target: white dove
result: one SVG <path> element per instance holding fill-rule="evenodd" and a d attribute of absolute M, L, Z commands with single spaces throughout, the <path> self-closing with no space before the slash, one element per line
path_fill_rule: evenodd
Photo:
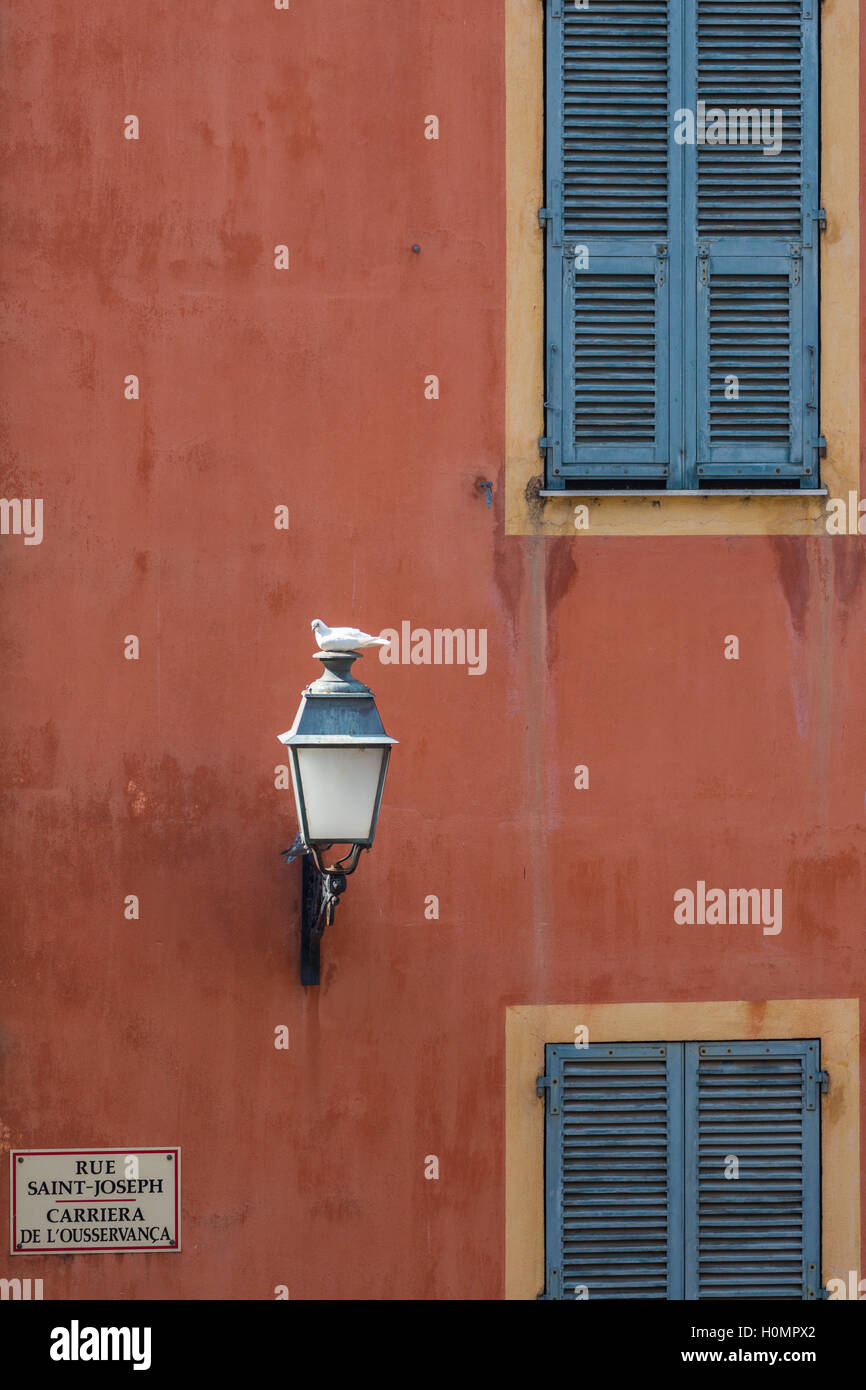
<path fill-rule="evenodd" d="M 330 628 L 319 618 L 312 621 L 311 626 L 320 649 L 327 652 L 350 652 L 373 646 L 389 646 L 389 640 L 368 634 L 356 628 L 348 627 Z"/>

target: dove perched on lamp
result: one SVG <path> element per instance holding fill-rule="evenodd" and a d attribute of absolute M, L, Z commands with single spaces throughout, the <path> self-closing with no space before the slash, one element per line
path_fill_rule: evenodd
<path fill-rule="evenodd" d="M 326 652 L 348 653 L 369 647 L 390 645 L 388 639 L 381 638 L 351 627 L 340 627 L 330 628 L 319 618 L 312 621 L 311 626 L 320 649 Z"/>

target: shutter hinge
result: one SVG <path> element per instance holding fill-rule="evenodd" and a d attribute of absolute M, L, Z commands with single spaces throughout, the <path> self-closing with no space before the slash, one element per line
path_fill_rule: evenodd
<path fill-rule="evenodd" d="M 810 447 L 816 449 L 820 457 L 826 457 L 827 447 L 827 441 L 825 436 L 821 435 L 811 441 Z"/>
<path fill-rule="evenodd" d="M 818 223 L 821 230 L 826 230 L 827 224 L 827 216 L 825 208 L 820 208 L 811 211 L 810 215 L 812 219 Z"/>
<path fill-rule="evenodd" d="M 829 1300 L 830 1298 L 829 1290 L 825 1287 L 817 1289 L 815 1297 L 819 1300 Z"/>
<path fill-rule="evenodd" d="M 556 374 L 557 344 L 552 342 L 549 346 L 547 377 L 547 391 L 552 399 L 544 399 L 543 408 L 545 413 L 544 424 L 546 432 L 538 441 L 540 455 L 552 466 L 554 462 L 554 455 L 559 443 L 558 436 L 561 430 L 556 420 L 560 409 L 553 403 L 556 392 Z"/>
<path fill-rule="evenodd" d="M 707 245 L 700 244 L 698 248 L 698 252 L 700 268 L 701 284 L 705 286 L 708 284 L 708 258 L 709 254 Z"/>
<path fill-rule="evenodd" d="M 543 231 L 549 223 L 552 235 L 551 244 L 555 247 L 560 247 L 562 243 L 562 186 L 560 180 L 553 180 L 548 193 L 549 205 L 540 207 L 537 214 L 539 225 Z"/>
<path fill-rule="evenodd" d="M 806 1076 L 806 1110 L 815 1110 L 818 1106 L 818 1093 L 827 1094 L 829 1090 L 829 1074 L 824 1069 L 813 1073 L 809 1067 Z"/>
<path fill-rule="evenodd" d="M 546 1091 L 549 1097 L 549 1113 L 556 1116 L 559 1112 L 558 1107 L 558 1078 L 545 1075 L 540 1075 L 537 1079 L 537 1096 L 543 1097 Z"/>

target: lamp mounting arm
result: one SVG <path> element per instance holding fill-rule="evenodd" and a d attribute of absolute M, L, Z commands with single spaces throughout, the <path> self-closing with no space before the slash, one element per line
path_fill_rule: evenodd
<path fill-rule="evenodd" d="M 309 853 L 312 857 L 316 868 L 320 875 L 324 877 L 336 874 L 347 876 L 354 872 L 357 866 L 362 846 L 354 843 L 349 853 L 330 866 L 326 868 L 321 856 L 323 850 L 331 849 L 332 845 L 314 845 L 309 848 Z M 344 891 L 345 885 L 339 891 Z"/>
<path fill-rule="evenodd" d="M 312 846 L 302 858 L 301 982 L 305 985 L 318 985 L 320 981 L 320 942 L 326 926 L 332 925 L 336 906 L 347 885 L 346 880 L 357 866 L 362 846 L 355 844 L 346 856 L 327 868 L 322 861 L 321 851 L 331 846 Z"/>

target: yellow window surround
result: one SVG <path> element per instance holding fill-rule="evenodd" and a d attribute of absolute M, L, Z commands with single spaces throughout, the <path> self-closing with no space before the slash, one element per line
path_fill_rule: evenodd
<path fill-rule="evenodd" d="M 535 1299 L 544 1284 L 544 1104 L 536 1095 L 536 1078 L 543 1069 L 545 1043 L 562 1043 L 574 1038 L 576 1026 L 587 1027 L 590 1042 L 731 1040 L 817 1037 L 821 1039 L 821 1065 L 830 1075 L 830 1091 L 821 1101 L 822 1203 L 822 1284 L 840 1278 L 848 1285 L 850 1271 L 860 1271 L 860 1230 L 859 1003 L 857 999 L 618 1004 L 520 1005 L 506 1009 L 506 1299 Z"/>
<path fill-rule="evenodd" d="M 537 213 L 544 200 L 543 8 L 539 0 L 506 0 L 506 215 L 506 533 L 513 535 L 827 535 L 828 499 L 843 502 L 848 513 L 851 493 L 859 500 L 860 448 L 859 403 L 859 284 L 860 280 L 859 169 L 859 7 L 850 0 L 823 0 L 821 24 L 822 101 L 821 106 L 821 202 L 827 213 L 827 228 L 821 235 L 821 429 L 828 442 L 820 476 L 829 496 L 729 496 L 706 494 L 550 498 L 537 495 L 544 486 L 537 439 L 544 433 L 544 314 L 543 239 Z M 587 507 L 586 529 L 576 530 L 576 505 Z"/>

